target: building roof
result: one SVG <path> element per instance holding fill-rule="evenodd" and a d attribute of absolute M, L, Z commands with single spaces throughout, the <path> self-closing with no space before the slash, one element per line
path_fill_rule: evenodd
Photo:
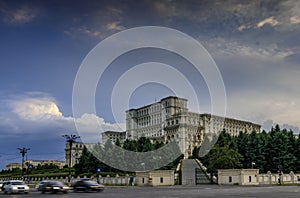
<path fill-rule="evenodd" d="M 138 110 L 149 107 L 155 104 L 158 104 L 165 100 L 173 98 L 174 99 L 178 99 L 187 101 L 187 99 L 178 97 L 176 96 L 167 96 L 169 97 L 162 98 L 160 101 L 149 104 L 142 107 L 136 108 L 132 108 L 126 111 L 126 112 L 134 110 Z"/>

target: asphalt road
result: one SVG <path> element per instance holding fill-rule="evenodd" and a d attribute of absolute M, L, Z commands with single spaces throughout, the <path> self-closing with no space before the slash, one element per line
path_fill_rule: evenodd
<path fill-rule="evenodd" d="M 141 197 L 144 198 L 151 198 L 155 197 L 166 198 L 170 197 L 175 198 L 188 198 L 199 197 L 203 198 L 214 197 L 220 197 L 224 198 L 238 197 L 273 198 L 281 198 L 285 197 L 287 198 L 300 197 L 300 187 L 294 186 L 266 186 L 252 187 L 230 186 L 204 185 L 199 185 L 190 187 L 182 186 L 160 187 L 107 187 L 103 192 L 89 193 L 74 193 L 71 191 L 67 194 L 42 194 L 33 189 L 29 194 L 22 194 L 6 195 L 0 192 L 0 197 L 11 197 L 15 198 L 24 197 L 45 197 L 78 198 L 84 197 L 89 198 L 95 197 L 99 197 L 124 198 L 132 197 L 137 198 Z"/>

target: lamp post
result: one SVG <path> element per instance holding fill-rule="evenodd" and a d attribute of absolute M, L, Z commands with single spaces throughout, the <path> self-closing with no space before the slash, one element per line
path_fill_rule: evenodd
<path fill-rule="evenodd" d="M 74 141 L 79 138 L 81 137 L 74 134 L 69 135 L 67 134 L 66 134 L 61 136 L 65 138 L 67 143 L 69 143 L 69 162 L 68 166 L 69 170 L 68 177 L 68 182 L 70 182 L 71 178 L 71 173 L 72 157 L 72 144 L 77 141 Z"/>
<path fill-rule="evenodd" d="M 26 148 L 25 147 L 21 148 L 16 148 L 21 151 L 20 152 L 22 155 L 22 161 L 21 168 L 22 166 L 21 173 L 21 177 L 23 181 L 24 175 L 24 171 L 23 173 L 24 165 L 24 157 L 28 150 L 30 150 L 30 148 Z"/>

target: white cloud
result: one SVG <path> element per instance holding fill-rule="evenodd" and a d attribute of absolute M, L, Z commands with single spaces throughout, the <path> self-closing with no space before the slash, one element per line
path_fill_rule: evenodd
<path fill-rule="evenodd" d="M 101 35 L 101 31 L 95 29 L 89 28 L 85 26 L 79 26 L 81 27 L 77 27 L 75 28 L 73 27 L 69 29 L 64 31 L 64 33 L 72 37 L 77 37 L 82 35 L 90 37 L 99 38 L 101 38 L 102 34 Z"/>
<path fill-rule="evenodd" d="M 38 12 L 36 8 L 30 7 L 26 5 L 16 9 L 9 8 L 5 6 L 4 8 L 0 9 L 0 11 L 4 16 L 3 18 L 4 22 L 8 23 L 9 24 L 21 24 L 28 23 L 32 21 L 38 16 Z"/>
<path fill-rule="evenodd" d="M 293 51 L 292 51 L 288 49 L 282 49 L 277 46 L 277 44 L 271 44 L 263 46 L 259 45 L 252 45 L 244 43 L 239 42 L 234 40 L 229 40 L 222 38 L 215 38 L 211 39 L 207 39 L 200 41 L 207 49 L 208 51 L 214 55 L 226 57 L 229 55 L 232 56 L 236 56 L 251 57 L 254 59 L 269 59 L 272 61 L 276 61 L 281 60 L 293 54 Z"/>
<path fill-rule="evenodd" d="M 228 109 L 228 115 L 232 116 L 236 118 L 240 118 L 248 120 L 251 120 L 263 125 L 265 130 L 270 130 L 269 125 L 265 124 L 268 120 L 272 120 L 274 122 L 286 127 L 289 126 L 294 129 L 300 128 L 300 122 L 298 118 L 300 117 L 300 112 L 296 110 L 300 108 L 300 100 L 294 97 L 291 99 L 282 93 L 278 93 L 273 91 L 266 91 L 257 89 L 257 91 L 240 91 L 233 93 L 228 94 Z"/>
<path fill-rule="evenodd" d="M 270 10 L 264 9 L 260 6 L 261 2 L 259 1 L 250 1 L 242 6 L 245 8 L 242 13 L 249 19 L 255 19 L 252 21 L 245 21 L 241 23 L 237 30 L 242 31 L 249 29 L 261 28 L 267 25 L 273 26 L 276 30 L 285 32 L 293 30 L 299 28 L 299 26 L 295 26 L 300 23 L 300 1 L 296 0 L 287 0 L 285 1 L 281 1 L 275 4 L 271 1 L 269 2 L 275 9 Z M 233 10 L 240 10 L 236 8 L 240 5 L 238 3 L 236 6 L 232 6 Z M 274 12 L 274 10 L 279 10 L 279 12 Z M 264 3 L 268 4 L 268 0 Z M 264 17 L 261 21 L 260 17 Z M 239 13 L 239 11 L 234 11 Z M 270 17 L 270 12 L 272 14 Z M 260 20 L 257 22 L 258 18 Z"/>
<path fill-rule="evenodd" d="M 123 14 L 123 10 L 120 8 L 109 6 L 105 8 L 106 12 L 110 13 L 115 16 L 119 16 Z"/>
<path fill-rule="evenodd" d="M 40 98 L 25 98 L 22 100 L 15 100 L 11 101 L 11 103 L 12 111 L 16 114 L 22 119 L 27 120 L 33 120 L 33 121 L 37 120 L 54 118 L 58 118 L 62 117 L 62 114 L 57 106 L 55 102 L 52 98 L 48 98 L 42 97 Z"/>
<path fill-rule="evenodd" d="M 299 24 L 300 22 L 300 17 L 298 16 L 294 16 L 290 17 L 290 23 L 293 24 Z"/>
<path fill-rule="evenodd" d="M 99 9 L 95 9 L 86 15 L 81 17 L 80 19 L 76 18 L 72 18 L 72 22 L 70 24 L 66 24 L 64 31 L 65 34 L 77 39 L 82 39 L 90 38 L 98 40 L 103 39 L 110 35 L 114 32 L 126 29 L 125 27 L 121 25 L 123 18 L 124 14 L 127 14 L 122 10 L 126 9 L 126 4 L 118 5 L 117 4 L 113 6 L 104 6 Z"/>
<path fill-rule="evenodd" d="M 263 20 L 258 23 L 257 22 L 257 27 L 260 28 L 266 25 L 267 24 L 272 25 L 270 26 L 275 26 L 279 24 L 279 23 L 274 17 L 274 16 L 267 18 Z"/>
<path fill-rule="evenodd" d="M 185 10 L 182 6 L 181 8 L 183 9 L 178 9 L 179 3 L 178 5 L 175 1 L 169 0 L 165 0 L 163 1 L 151 1 L 151 3 L 156 11 L 161 15 L 170 17 L 173 16 L 184 16 Z"/>
<path fill-rule="evenodd" d="M 252 25 L 250 24 L 245 24 L 240 26 L 236 29 L 241 32 L 247 29 L 253 28 L 252 27 Z"/>
<path fill-rule="evenodd" d="M 109 30 L 118 31 L 126 29 L 125 28 L 125 27 L 120 25 L 120 21 L 116 21 L 116 22 L 109 23 L 106 25 L 106 29 Z"/>
<path fill-rule="evenodd" d="M 95 142 L 101 141 L 101 133 L 108 130 L 117 131 L 125 130 L 125 125 L 122 123 L 118 124 L 105 122 L 104 119 L 93 114 L 83 114 L 80 118 L 67 117 L 62 114 L 53 97 L 43 93 L 27 93 L 21 96 L 17 96 L 5 101 L 11 108 L 11 112 L 3 112 L 0 114 L 1 126 L 2 130 L 5 128 L 10 129 L 10 133 L 27 133 L 38 134 L 49 133 L 49 131 L 53 131 L 54 136 L 56 133 L 76 132 L 75 121 L 77 126 L 82 130 L 78 132 L 84 142 Z"/>
<path fill-rule="evenodd" d="M 300 15 L 300 1 L 298 0 L 285 0 L 287 1 L 282 1 L 281 4 L 282 9 L 280 13 L 280 17 L 286 19 L 287 17 L 287 19 L 291 17 L 298 17 L 299 19 Z"/>

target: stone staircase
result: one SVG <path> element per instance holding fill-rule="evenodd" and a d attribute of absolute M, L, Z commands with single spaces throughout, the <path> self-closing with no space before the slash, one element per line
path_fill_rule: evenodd
<path fill-rule="evenodd" d="M 192 159 L 184 159 L 182 163 L 182 185 L 196 185 L 195 176 L 195 169 L 199 167 L 198 166 L 196 162 Z"/>
<path fill-rule="evenodd" d="M 205 184 L 209 184 L 210 182 L 210 180 L 206 172 L 205 173 L 204 167 L 201 167 L 201 163 L 193 159 L 184 159 L 182 163 L 182 185 L 188 185 Z"/>

